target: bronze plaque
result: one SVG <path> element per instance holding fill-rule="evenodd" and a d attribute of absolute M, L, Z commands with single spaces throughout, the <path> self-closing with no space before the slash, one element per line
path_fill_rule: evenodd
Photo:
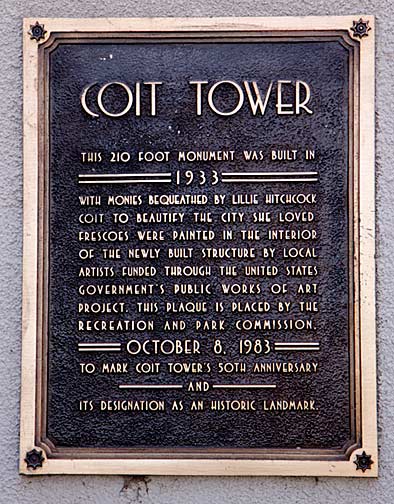
<path fill-rule="evenodd" d="M 377 476 L 374 343 L 373 54 L 374 18 L 271 18 L 172 20 L 127 19 L 109 20 L 25 20 L 25 267 L 21 471 L 26 474 L 74 473 L 215 474 L 259 474 Z"/>

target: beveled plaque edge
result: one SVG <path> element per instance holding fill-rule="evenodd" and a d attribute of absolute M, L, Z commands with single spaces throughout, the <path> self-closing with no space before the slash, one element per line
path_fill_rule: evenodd
<path fill-rule="evenodd" d="M 24 218 L 22 346 L 21 433 L 20 444 L 20 473 L 29 475 L 50 474 L 135 474 L 190 475 L 249 475 L 348 476 L 377 477 L 376 383 L 375 312 L 375 281 L 374 130 L 374 17 L 365 15 L 336 17 L 206 18 L 110 18 L 76 19 L 34 18 L 24 19 Z M 95 458 L 46 458 L 45 445 L 37 440 L 37 403 L 40 399 L 39 375 L 42 362 L 38 360 L 37 345 L 40 319 L 37 315 L 40 304 L 40 290 L 38 286 L 41 266 L 38 251 L 44 243 L 37 217 L 44 198 L 39 183 L 39 124 L 39 97 L 38 48 L 50 38 L 52 33 L 92 33 L 136 32 L 147 33 L 188 32 L 250 32 L 271 33 L 324 31 L 345 30 L 350 38 L 359 43 L 359 96 L 355 95 L 355 109 L 359 110 L 355 122 L 359 121 L 359 138 L 354 139 L 359 148 L 354 151 L 354 167 L 359 173 L 354 189 L 357 193 L 358 208 L 354 208 L 355 250 L 354 263 L 359 269 L 359 310 L 355 299 L 355 313 L 359 313 L 360 340 L 359 359 L 354 370 L 361 383 L 361 402 L 358 406 L 363 445 L 352 452 L 349 460 L 293 460 L 244 458 L 238 459 L 231 455 L 227 458 L 106 458 L 102 455 Z M 45 456 L 41 466 L 27 468 L 26 456 L 36 449 Z M 357 20 L 368 21 L 370 29 L 366 36 L 359 37 L 352 28 Z M 365 453 L 374 463 L 364 471 L 358 462 Z M 31 37 L 31 28 L 38 23 L 43 28 L 39 39 Z"/>

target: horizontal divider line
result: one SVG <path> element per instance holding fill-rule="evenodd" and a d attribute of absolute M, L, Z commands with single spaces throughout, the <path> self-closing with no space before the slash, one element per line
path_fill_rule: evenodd
<path fill-rule="evenodd" d="M 130 180 L 79 180 L 78 183 L 81 184 L 129 184 L 136 183 L 134 184 L 141 183 L 171 183 L 172 181 L 168 179 L 154 180 L 151 179 L 147 180 L 140 180 L 132 179 Z"/>
<path fill-rule="evenodd" d="M 275 342 L 273 343 L 277 346 L 283 346 L 281 345 L 288 346 L 292 346 L 297 345 L 306 346 L 310 345 L 313 346 L 317 346 L 321 344 L 318 342 Z"/>
<path fill-rule="evenodd" d="M 78 346 L 79 349 L 87 349 L 94 348 L 98 349 L 105 348 L 116 349 L 121 348 L 121 345 L 107 345 L 109 346 L 103 345 L 85 345 L 83 346 Z"/>
<path fill-rule="evenodd" d="M 247 388 L 267 388 L 272 389 L 277 387 L 276 384 L 221 384 L 217 385 L 212 385 L 212 388 L 217 388 L 221 389 L 230 388 L 236 389 Z"/>
<path fill-rule="evenodd" d="M 295 171 L 293 172 L 224 172 L 223 171 L 222 176 L 294 176 L 313 175 L 317 176 L 318 172 L 315 171 L 311 172 L 301 172 Z"/>
<path fill-rule="evenodd" d="M 314 349 L 318 349 L 321 347 L 317 346 L 292 346 L 288 345 L 290 346 L 275 346 L 275 348 L 280 350 L 281 349 L 286 349 L 291 348 L 298 349 L 305 348 L 313 350 Z"/>
<path fill-rule="evenodd" d="M 275 351 L 320 351 L 320 347 L 275 347 Z"/>
<path fill-rule="evenodd" d="M 182 389 L 184 385 L 156 385 L 130 384 L 127 384 L 123 385 L 119 385 L 118 387 L 122 389 Z"/>
<path fill-rule="evenodd" d="M 101 347 L 96 347 L 92 348 L 88 347 L 81 347 L 83 348 L 78 348 L 79 352 L 120 352 L 121 350 L 121 348 L 117 348 L 109 347 L 111 348 Z"/>
<path fill-rule="evenodd" d="M 81 342 L 77 344 L 80 346 L 119 346 L 122 344 L 117 342 L 112 343 L 100 342 Z"/>
<path fill-rule="evenodd" d="M 121 344 L 115 345 L 110 345 L 112 344 L 106 345 L 97 345 L 94 344 L 90 345 L 78 345 L 78 348 L 121 348 Z"/>
<path fill-rule="evenodd" d="M 321 345 L 290 345 L 292 344 L 284 345 L 278 345 L 274 344 L 275 347 L 280 348 L 313 348 L 317 348 Z"/>
<path fill-rule="evenodd" d="M 82 345 L 84 346 L 79 345 L 78 348 L 82 349 L 91 348 L 98 348 L 96 349 L 103 348 L 112 348 L 114 349 L 121 348 L 121 345 Z"/>
<path fill-rule="evenodd" d="M 301 179 L 303 178 L 297 179 L 289 179 L 291 178 L 287 179 L 286 178 L 282 179 L 262 179 L 264 178 L 258 179 L 250 179 L 245 178 L 241 179 L 222 179 L 222 182 L 241 182 L 245 183 L 256 182 L 263 182 L 261 183 L 268 182 L 318 182 L 318 178 L 309 178 Z"/>
<path fill-rule="evenodd" d="M 133 173 L 111 174 L 79 174 L 80 179 L 81 178 L 85 178 L 104 177 L 171 177 L 173 173 L 146 173 L 140 172 L 142 173 Z"/>

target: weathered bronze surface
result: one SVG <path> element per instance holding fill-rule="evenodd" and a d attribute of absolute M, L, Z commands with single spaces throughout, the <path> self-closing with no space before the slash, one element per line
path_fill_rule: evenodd
<path fill-rule="evenodd" d="M 49 282 L 48 437 L 58 447 L 103 447 L 340 449 L 352 441 L 351 394 L 349 348 L 352 327 L 349 318 L 351 272 L 349 268 L 348 160 L 349 52 L 339 41 L 328 42 L 280 43 L 252 43 L 60 44 L 50 55 L 49 259 Z M 194 91 L 188 81 L 201 79 L 211 83 L 228 79 L 237 82 L 256 80 L 264 91 L 272 80 L 305 81 L 314 90 L 309 105 L 313 113 L 279 117 L 271 100 L 264 116 L 253 116 L 246 105 L 232 117 L 220 117 L 204 105 L 202 116 L 196 116 Z M 98 89 L 110 81 L 134 85 L 135 81 L 162 82 L 157 91 L 157 116 L 142 111 L 139 118 L 132 111 L 119 118 L 104 117 L 97 106 Z M 153 344 L 149 344 L 150 355 L 139 352 L 137 342 L 130 345 L 133 355 L 127 352 L 128 341 L 196 340 L 200 353 L 163 355 L 172 348 L 170 342 L 155 355 Z M 115 401 L 165 401 L 164 412 L 101 412 L 100 401 Z M 83 286 L 149 285 L 146 296 L 78 295 Z M 178 162 L 178 151 L 233 151 L 229 161 Z M 207 204 L 150 205 L 148 195 L 205 195 Z M 127 107 L 127 94 L 120 86 L 112 85 L 104 96 L 106 110 L 117 114 Z M 144 173 L 172 174 L 163 183 L 99 183 L 108 180 L 131 180 L 121 173 L 136 172 L 145 180 Z M 237 96 L 229 83 L 219 89 L 215 103 L 220 111 L 234 110 Z M 120 343 L 121 352 L 78 352 L 78 343 Z M 269 353 L 241 355 L 239 349 L 242 339 L 258 340 L 270 347 Z M 107 302 L 121 304 L 128 313 L 78 314 L 80 304 L 99 310 Z M 181 390 L 125 390 L 117 387 L 128 383 L 184 386 Z M 168 163 L 138 162 L 138 152 L 170 152 Z M 309 204 L 268 204 L 269 198 L 288 194 L 317 202 Z M 276 385 L 276 389 L 212 389 L 217 384 L 262 384 Z M 139 204 L 110 207 L 106 202 L 113 195 L 134 195 Z M 277 400 L 302 402 L 300 411 L 268 411 Z M 198 373 L 169 373 L 168 363 L 200 364 Z M 88 94 L 89 108 L 100 117 L 86 115 L 78 99 L 85 85 L 96 82 Z M 98 369 L 105 363 L 127 363 L 128 373 L 103 374 Z M 307 351 L 281 351 L 278 343 L 317 343 Z M 140 362 L 160 363 L 160 372 L 138 374 L 134 367 Z M 246 370 L 224 375 L 217 366 L 226 362 L 245 364 Z M 290 364 L 310 366 L 311 372 L 290 373 L 273 371 Z M 122 277 L 122 268 L 147 267 L 143 277 Z M 101 152 L 102 162 L 81 163 L 81 152 Z M 103 223 L 81 225 L 80 214 L 103 215 Z M 82 267 L 113 268 L 97 272 L 99 278 L 80 277 Z M 101 248 L 119 249 L 123 258 L 114 260 L 102 258 Z M 109 162 L 113 151 L 130 153 L 130 163 Z M 173 240 L 173 232 L 203 231 L 200 240 L 186 236 Z M 187 390 L 196 381 L 206 381 L 211 389 L 202 393 Z M 246 411 L 227 411 L 227 401 L 245 401 Z M 162 234 L 157 241 L 139 240 L 137 233 L 152 231 Z M 80 206 L 80 199 L 88 196 L 101 197 L 101 205 Z M 243 151 L 264 153 L 263 161 L 244 161 Z M 129 321 L 118 330 L 101 330 L 103 322 Z M 181 331 L 165 329 L 164 322 L 185 321 L 186 328 Z M 77 260 L 81 248 L 95 249 L 95 259 Z M 115 225 L 112 213 L 126 213 L 130 218 L 127 224 Z M 115 241 L 92 241 L 101 237 L 83 233 L 112 232 Z M 275 150 L 297 160 L 270 161 L 270 152 Z M 128 259 L 129 250 L 143 249 L 148 259 Z M 253 366 L 271 363 L 274 369 L 271 373 L 253 372 Z M 210 214 L 212 222 L 194 222 L 194 212 Z M 80 363 L 94 363 L 97 372 L 81 374 Z M 269 292 L 273 284 L 286 285 L 289 291 L 280 295 Z M 295 234 L 295 239 L 270 239 L 268 233 Z M 79 411 L 80 400 L 92 401 L 94 411 Z M 301 312 L 299 303 L 313 303 L 318 312 Z M 193 401 L 204 400 L 204 411 L 190 411 Z M 221 340 L 225 353 L 213 354 L 214 340 Z M 236 267 L 237 275 L 222 276 L 220 268 Z M 168 257 L 175 248 L 183 250 L 184 260 Z M 152 313 L 139 313 L 137 303 L 148 303 Z M 316 257 L 282 257 L 297 250 Z M 296 294 L 300 287 L 308 285 L 318 293 Z M 152 322 L 153 330 L 132 330 L 132 320 L 142 328 Z M 316 160 L 305 162 L 306 150 L 316 151 Z M 171 411 L 172 402 L 182 401 L 184 411 Z M 196 180 L 186 186 L 186 169 L 192 171 Z M 149 102 L 149 89 L 143 89 L 142 108 Z M 223 231 L 233 230 L 234 240 L 223 240 Z M 226 195 L 224 204 L 214 204 L 214 195 Z M 290 311 L 280 312 L 280 303 L 291 303 Z M 266 183 L 260 172 L 275 172 Z M 193 293 L 176 294 L 182 284 Z M 294 87 L 287 86 L 287 99 L 290 104 Z M 97 321 L 97 329 L 88 331 L 88 321 Z M 176 185 L 176 170 L 181 170 L 183 181 Z M 211 186 L 213 169 L 221 181 Z M 272 222 L 254 222 L 267 214 Z M 77 184 L 81 173 L 90 184 Z M 224 259 L 202 256 L 225 253 Z M 236 203 L 254 198 L 259 204 Z M 208 180 L 200 186 L 200 170 Z M 239 312 L 232 312 L 233 303 L 240 303 Z M 287 177 L 299 182 L 276 182 Z M 183 268 L 170 276 L 172 266 Z M 224 312 L 215 312 L 216 304 L 223 306 Z M 277 330 L 279 324 L 296 327 Z M 274 248 L 274 258 L 265 256 Z M 236 176 L 238 172 L 257 174 Z M 230 288 L 237 294 L 224 294 Z"/>
<path fill-rule="evenodd" d="M 362 388 L 360 368 L 360 281 L 359 114 L 359 49 L 372 31 L 368 19 L 347 21 L 344 30 L 277 31 L 165 32 L 67 33 L 46 31 L 48 23 L 30 24 L 32 38 L 39 26 L 38 50 L 38 298 L 35 443 L 23 453 L 40 454 L 34 473 L 71 460 L 95 460 L 89 472 L 101 471 L 105 460 L 131 460 L 145 460 L 154 473 L 181 473 L 157 466 L 151 460 L 261 461 L 319 462 L 319 474 L 329 474 L 337 464 L 347 463 L 355 475 L 368 475 L 377 457 L 372 444 L 366 446 L 362 436 Z M 244 473 L 303 474 L 301 466 L 293 471 L 258 469 Z M 303 473 L 315 474 L 312 466 Z"/>

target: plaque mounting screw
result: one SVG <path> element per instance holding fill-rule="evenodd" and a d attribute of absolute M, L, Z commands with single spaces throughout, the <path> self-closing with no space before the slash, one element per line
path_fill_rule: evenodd
<path fill-rule="evenodd" d="M 34 470 L 39 467 L 42 467 L 44 459 L 42 455 L 42 451 L 39 451 L 35 449 L 32 450 L 26 453 L 25 461 L 27 465 L 27 468 L 31 467 Z"/>
<path fill-rule="evenodd" d="M 28 33 L 33 41 L 33 39 L 38 42 L 42 39 L 44 39 L 47 32 L 44 28 L 44 25 L 39 23 L 37 20 L 34 25 L 30 25 L 30 29 Z"/>
<path fill-rule="evenodd" d="M 369 21 L 367 20 L 364 21 L 361 17 L 358 21 L 353 21 L 353 26 L 350 28 L 353 32 L 355 37 L 363 38 L 364 36 L 368 36 L 368 32 L 372 29 L 369 25 Z"/>
<path fill-rule="evenodd" d="M 357 470 L 361 469 L 363 473 L 368 469 L 371 469 L 372 464 L 374 463 L 371 459 L 371 455 L 367 455 L 365 451 L 360 455 L 356 454 L 356 460 L 354 461 L 354 465 L 355 463 L 357 467 L 356 471 Z"/>

